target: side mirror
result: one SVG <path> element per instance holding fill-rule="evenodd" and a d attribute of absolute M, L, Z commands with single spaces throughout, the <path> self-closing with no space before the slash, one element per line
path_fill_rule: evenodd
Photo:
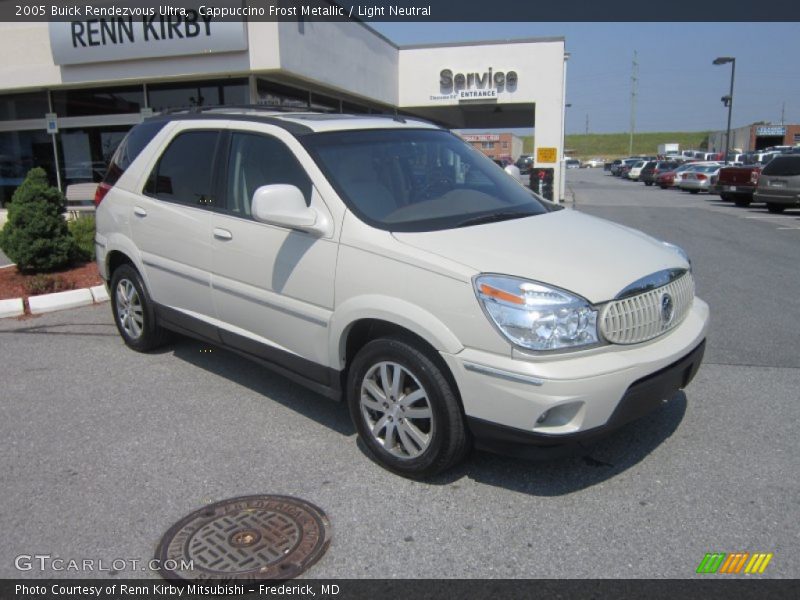
<path fill-rule="evenodd" d="M 327 219 L 314 208 L 308 207 L 301 191 L 295 185 L 279 184 L 272 184 L 257 188 L 253 195 L 251 206 L 251 213 L 254 219 L 260 222 L 322 235 L 327 232 Z"/>

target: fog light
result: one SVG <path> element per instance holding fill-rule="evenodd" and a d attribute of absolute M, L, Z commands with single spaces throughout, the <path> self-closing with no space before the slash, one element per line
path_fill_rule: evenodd
<path fill-rule="evenodd" d="M 550 411 L 551 410 L 547 410 L 537 419 L 536 423 L 537 425 L 542 423 L 546 421 L 549 415 Z"/>

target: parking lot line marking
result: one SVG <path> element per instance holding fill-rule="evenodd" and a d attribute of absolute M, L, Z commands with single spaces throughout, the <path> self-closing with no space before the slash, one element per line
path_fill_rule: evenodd
<path fill-rule="evenodd" d="M 781 215 L 776 215 L 772 216 L 768 215 L 757 215 L 755 216 L 740 216 L 740 218 L 747 219 L 763 220 L 778 219 L 789 219 L 794 217 L 789 217 Z"/>
<path fill-rule="evenodd" d="M 781 230 L 799 230 L 800 232 L 800 227 L 779 227 L 776 229 Z"/>

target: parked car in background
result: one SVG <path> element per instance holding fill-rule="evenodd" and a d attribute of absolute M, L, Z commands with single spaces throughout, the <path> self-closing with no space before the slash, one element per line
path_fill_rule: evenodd
<path fill-rule="evenodd" d="M 613 170 L 615 166 L 617 166 L 621 163 L 621 159 L 616 159 L 612 161 L 607 161 L 604 165 L 604 170 L 606 171 L 610 171 L 612 175 L 613 174 Z"/>
<path fill-rule="evenodd" d="M 640 172 L 648 163 L 648 161 L 639 160 L 631 166 L 626 175 L 626 178 L 632 181 L 638 181 Z"/>
<path fill-rule="evenodd" d="M 723 200 L 733 202 L 738 206 L 744 207 L 749 205 L 753 200 L 753 195 L 756 188 L 761 170 L 760 165 L 746 165 L 744 166 L 725 166 L 720 169 L 716 184 L 712 190 L 713 192 L 718 193 Z"/>
<path fill-rule="evenodd" d="M 716 162 L 712 162 L 698 161 L 696 162 L 692 162 L 686 163 L 675 169 L 675 174 L 673 186 L 679 188 L 682 181 L 691 172 L 703 166 L 721 166 Z"/>
<path fill-rule="evenodd" d="M 493 159 L 494 162 L 499 166 L 508 174 L 521 184 L 526 185 L 528 178 L 522 176 L 520 169 L 513 163 L 509 160 L 505 159 Z"/>
<path fill-rule="evenodd" d="M 800 207 L 800 154 L 791 153 L 775 157 L 762 169 L 754 195 L 754 201 L 766 203 L 767 209 L 772 213 L 779 213 L 788 208 Z"/>
<path fill-rule="evenodd" d="M 566 158 L 565 161 L 565 167 L 568 169 L 575 169 L 580 168 L 581 164 L 579 160 L 578 159 L 570 158 Z"/>
<path fill-rule="evenodd" d="M 605 166 L 605 160 L 601 158 L 593 158 L 583 163 L 584 168 L 597 168 Z"/>
<path fill-rule="evenodd" d="M 720 165 L 704 165 L 687 171 L 680 181 L 676 184 L 681 190 L 688 191 L 694 195 L 702 191 L 709 192 L 711 188 L 712 178 L 716 178 L 720 169 Z"/>
<path fill-rule="evenodd" d="M 612 169 L 613 174 L 619 177 L 624 177 L 624 176 L 633 164 L 642 160 L 638 158 L 626 158 L 622 159 L 616 170 L 616 172 Z"/>
<path fill-rule="evenodd" d="M 639 175 L 639 180 L 643 182 L 646 186 L 651 186 L 656 182 L 656 178 L 660 173 L 670 171 L 678 167 L 678 163 L 671 161 L 649 161 L 641 171 Z"/>

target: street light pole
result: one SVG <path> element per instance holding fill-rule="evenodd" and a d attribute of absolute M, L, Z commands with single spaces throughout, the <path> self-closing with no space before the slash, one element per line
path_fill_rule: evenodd
<path fill-rule="evenodd" d="M 735 71 L 735 57 L 718 57 L 713 62 L 714 65 L 720 65 L 728 63 L 731 63 L 732 67 L 731 74 L 730 91 L 728 96 L 723 97 L 723 101 L 728 107 L 727 129 L 726 133 L 725 152 L 725 164 L 727 165 L 729 161 L 730 145 L 730 136 L 732 112 Z"/>

